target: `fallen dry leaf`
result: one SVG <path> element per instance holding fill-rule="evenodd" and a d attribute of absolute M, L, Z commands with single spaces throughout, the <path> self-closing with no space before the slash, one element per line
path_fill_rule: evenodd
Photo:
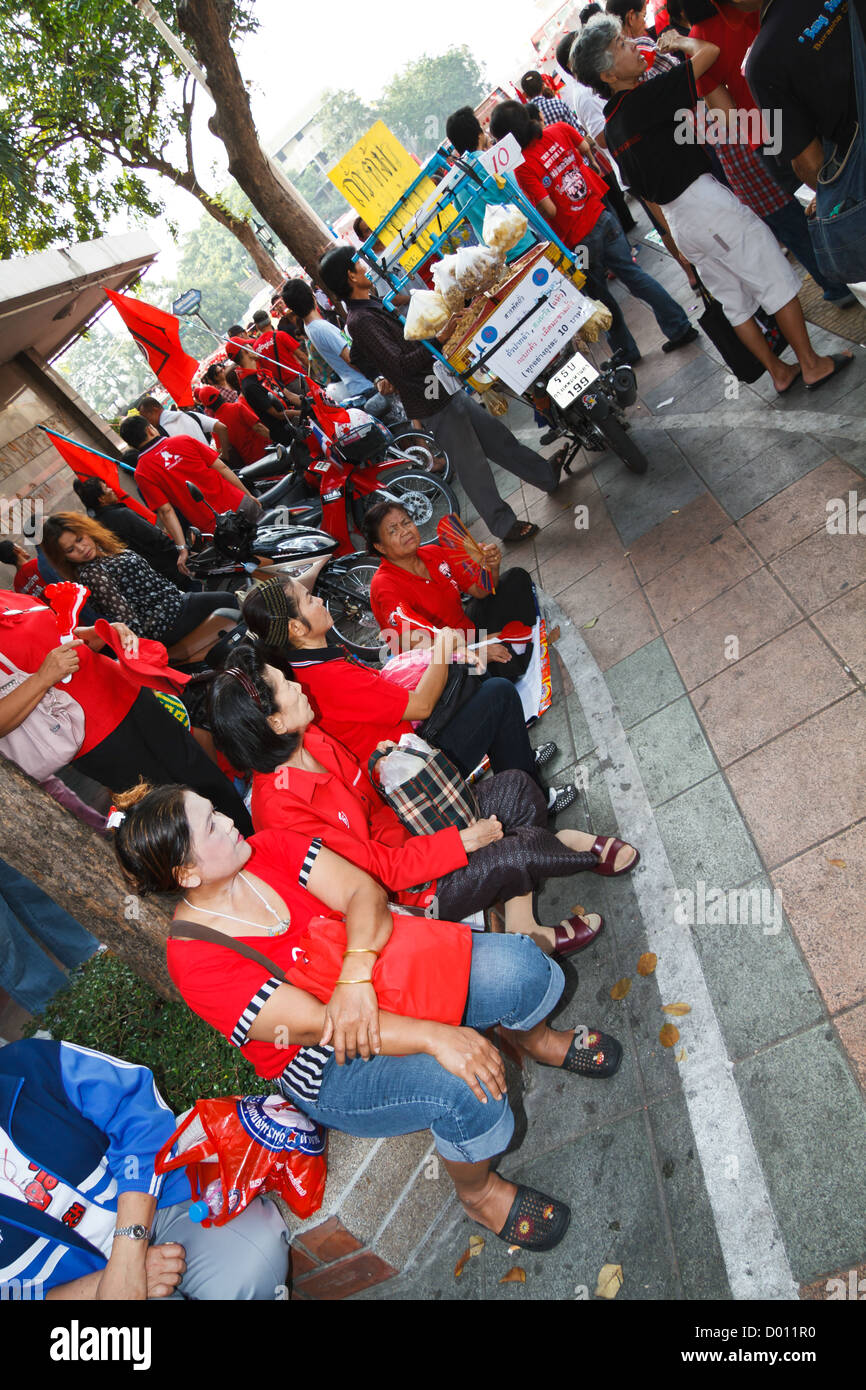
<path fill-rule="evenodd" d="M 636 967 L 637 973 L 642 976 L 647 976 L 653 973 L 656 968 L 658 959 L 656 954 L 649 952 L 641 954 Z"/>
<path fill-rule="evenodd" d="M 623 999 L 627 995 L 631 988 L 631 978 L 625 977 L 616 982 L 610 991 L 610 997 L 614 1000 L 618 1001 Z"/>
<path fill-rule="evenodd" d="M 659 1040 L 663 1047 L 673 1047 L 680 1037 L 680 1034 L 675 1025 L 668 1023 L 663 1026 L 659 1034 Z"/>
<path fill-rule="evenodd" d="M 598 621 L 598 616 L 586 623 L 582 625 L 582 629 L 586 630 L 592 628 L 596 625 Z"/>
<path fill-rule="evenodd" d="M 571 915 L 580 916 L 585 916 L 585 909 L 581 904 L 576 904 L 571 907 Z"/>
<path fill-rule="evenodd" d="M 623 558 L 627 558 L 630 554 L 630 551 L 628 551 L 623 553 Z"/>
<path fill-rule="evenodd" d="M 549 628 L 547 635 L 549 643 L 554 643 L 559 640 L 561 633 L 559 625 L 557 625 L 550 629 Z"/>
<path fill-rule="evenodd" d="M 685 1047 L 681 1047 L 676 1054 L 675 1057 L 676 1062 L 680 1063 L 686 1061 L 688 1055 Z"/>
<path fill-rule="evenodd" d="M 485 1239 L 477 1235 L 471 1235 L 469 1241 L 469 1250 L 470 1258 L 478 1257 L 485 1246 Z"/>
<path fill-rule="evenodd" d="M 662 1012 L 668 1015 L 678 1017 L 685 1016 L 691 1012 L 691 1006 L 682 1002 L 677 1002 L 662 1006 Z"/>
<path fill-rule="evenodd" d="M 675 515 L 678 514 L 680 509 L 672 509 L 671 514 Z"/>
<path fill-rule="evenodd" d="M 621 1265 L 605 1264 L 599 1273 L 594 1296 L 609 1300 L 615 1298 L 623 1282 L 623 1273 Z"/>
<path fill-rule="evenodd" d="M 512 1255 L 518 1251 L 521 1247 L 513 1245 L 508 1247 L 507 1254 Z"/>
<path fill-rule="evenodd" d="M 500 1284 L 511 1283 L 526 1283 L 526 1274 L 524 1269 L 516 1265 L 508 1271 L 499 1281 Z"/>
<path fill-rule="evenodd" d="M 832 865 L 839 868 L 846 868 L 846 861 L 841 859 L 829 858 L 828 857 L 827 862 Z"/>
<path fill-rule="evenodd" d="M 468 1247 L 461 1255 L 454 1269 L 454 1275 L 455 1279 L 461 1276 L 465 1266 L 471 1257 L 471 1252 Z"/>

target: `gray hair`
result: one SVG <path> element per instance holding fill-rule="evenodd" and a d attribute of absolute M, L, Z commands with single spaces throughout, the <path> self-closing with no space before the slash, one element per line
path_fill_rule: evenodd
<path fill-rule="evenodd" d="M 595 15 L 582 29 L 573 43 L 569 57 L 569 66 L 579 82 L 590 87 L 605 98 L 611 96 L 611 90 L 599 75 L 615 66 L 612 45 L 623 29 L 621 23 L 614 15 Z"/>

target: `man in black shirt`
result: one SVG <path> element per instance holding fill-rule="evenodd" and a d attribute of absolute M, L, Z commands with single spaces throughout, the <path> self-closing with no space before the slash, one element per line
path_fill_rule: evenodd
<path fill-rule="evenodd" d="M 76 479 L 72 487 L 86 508 L 97 521 L 145 559 L 152 568 L 183 591 L 189 591 L 201 587 L 180 571 L 179 565 L 185 563 L 188 553 L 186 547 L 181 548 L 164 533 L 119 501 L 113 490 L 97 478 Z"/>
<path fill-rule="evenodd" d="M 715 64 L 721 51 L 715 44 L 681 36 L 673 29 L 665 31 L 658 45 L 661 51 L 681 50 L 689 61 L 644 83 L 645 64 L 640 50 L 624 38 L 615 17 L 595 18 L 580 34 L 570 56 L 578 79 L 608 98 L 605 111 L 607 147 L 617 160 L 633 192 L 661 206 L 679 250 L 693 262 L 710 292 L 720 301 L 738 336 L 768 371 L 779 394 L 787 393 L 801 373 L 807 390 L 814 390 L 852 362 L 852 356 L 819 357 L 811 345 L 799 301 L 800 279 L 789 265 L 772 233 L 756 215 L 713 178 L 694 118 L 697 95 L 696 81 Z M 774 356 L 753 315 L 759 306 L 774 316 L 798 358 L 798 368 Z"/>
<path fill-rule="evenodd" d="M 226 345 L 226 352 L 235 362 L 242 395 L 249 406 L 268 428 L 272 442 L 281 444 L 287 447 L 293 443 L 293 437 L 286 427 L 292 415 L 286 403 L 299 404 L 299 397 L 287 390 L 279 397 L 265 385 L 257 371 L 257 359 L 254 352 L 237 340 L 229 340 Z"/>

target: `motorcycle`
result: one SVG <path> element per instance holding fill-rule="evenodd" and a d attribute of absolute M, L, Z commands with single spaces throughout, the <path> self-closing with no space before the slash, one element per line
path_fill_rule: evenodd
<path fill-rule="evenodd" d="M 369 605 L 369 587 L 376 564 L 365 554 L 338 555 L 338 540 L 315 526 L 285 525 L 279 505 L 291 479 L 281 481 L 259 500 L 274 509 L 257 517 L 244 510 L 219 514 L 211 507 L 215 525 L 212 533 L 194 532 L 188 566 L 191 576 L 202 581 L 208 590 L 247 591 L 255 580 L 302 572 L 321 559 L 329 560 L 317 579 L 313 590 L 322 597 L 334 623 L 334 634 L 351 652 L 370 662 L 378 662 L 380 649 L 379 626 Z M 226 653 L 246 635 L 246 627 L 242 624 L 224 640 Z M 209 505 L 196 485 L 188 481 L 186 485 L 195 500 Z"/>
<path fill-rule="evenodd" d="M 527 392 L 526 397 L 569 441 L 562 471 L 567 473 L 580 447 L 594 453 L 612 449 L 633 473 L 643 474 L 648 466 L 648 460 L 636 442 L 627 433 L 629 425 L 624 412 L 637 398 L 636 372 L 624 360 L 624 354 L 617 353 L 597 367 L 580 352 L 569 347 L 559 354 Z"/>

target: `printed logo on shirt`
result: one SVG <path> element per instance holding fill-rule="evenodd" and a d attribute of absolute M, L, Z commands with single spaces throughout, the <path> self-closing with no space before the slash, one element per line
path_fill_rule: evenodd
<path fill-rule="evenodd" d="M 349 819 L 343 810 L 338 813 L 338 818 L 344 826 L 348 829 L 350 828 L 350 824 Z"/>
<path fill-rule="evenodd" d="M 798 42 L 804 44 L 808 42 L 813 44 L 816 50 L 820 48 L 828 35 L 835 28 L 842 17 L 847 11 L 847 5 L 846 0 L 825 0 L 820 13 L 816 18 L 798 37 Z"/>
<path fill-rule="evenodd" d="M 551 183 L 551 178 L 548 174 L 542 177 L 542 185 L 545 187 L 549 187 Z"/>

